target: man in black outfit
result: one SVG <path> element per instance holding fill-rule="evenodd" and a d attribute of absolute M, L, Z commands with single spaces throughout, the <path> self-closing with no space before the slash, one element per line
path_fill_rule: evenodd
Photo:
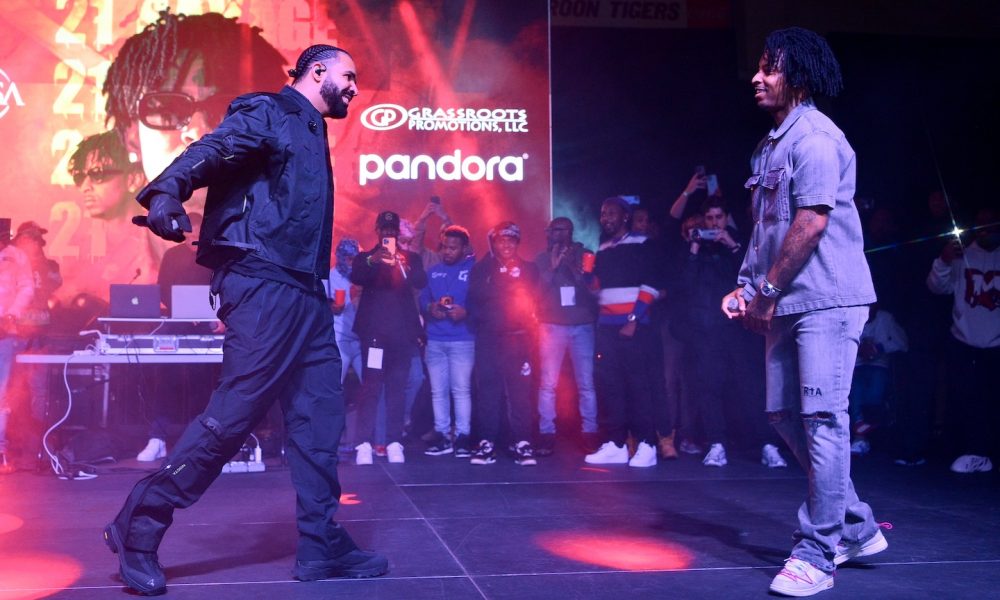
<path fill-rule="evenodd" d="M 377 576 L 387 572 L 387 560 L 379 554 L 360 550 L 344 529 L 333 520 L 341 491 L 336 468 L 338 443 L 344 424 L 344 409 L 339 378 L 340 360 L 322 279 L 329 277 L 333 218 L 333 182 L 325 118 L 346 118 L 349 104 L 357 93 L 355 66 L 350 54 L 334 46 L 319 45 L 306 48 L 289 74 L 295 80 L 276 94 L 256 93 L 235 98 L 220 126 L 193 144 L 140 193 L 137 199 L 150 213 L 135 220 L 165 239 L 181 242 L 192 227 L 182 205 L 196 188 L 208 187 L 204 221 L 199 238 L 197 262 L 214 270 L 212 289 L 219 302 L 218 317 L 227 325 L 221 378 L 204 412 L 189 425 L 161 469 L 138 482 L 115 520 L 103 531 L 107 545 L 118 554 L 122 578 L 130 588 L 144 595 L 164 594 L 167 583 L 156 552 L 177 508 L 189 507 L 202 495 L 277 398 L 282 402 L 287 432 L 287 456 L 297 494 L 297 524 L 299 537 L 294 575 L 298 580 Z M 166 112 L 170 105 L 152 108 Z"/>
<path fill-rule="evenodd" d="M 378 241 L 372 250 L 358 254 L 353 260 L 350 280 L 363 288 L 353 329 L 361 341 L 363 373 L 356 439 L 356 463 L 360 465 L 372 464 L 372 447 L 379 394 L 384 385 L 386 402 L 386 453 L 390 463 L 405 463 L 401 440 L 404 426 L 404 395 L 411 362 L 419 351 L 419 339 L 423 332 L 413 292 L 426 286 L 427 277 L 419 254 L 404 250 L 399 246 L 400 218 L 395 212 L 385 211 L 378 215 L 375 227 Z"/>
<path fill-rule="evenodd" d="M 495 444 L 499 442 L 502 410 L 506 409 L 512 451 L 516 465 L 532 466 L 537 464 L 530 441 L 537 407 L 531 395 L 532 353 L 536 326 L 535 311 L 538 296 L 539 274 L 536 264 L 523 260 L 518 253 L 521 234 L 519 225 L 505 220 L 489 231 L 491 252 L 474 266 L 470 275 L 468 302 L 470 325 L 475 332 L 477 397 L 473 408 L 474 432 L 481 440 L 469 460 L 472 465 L 486 465 L 495 463 Z"/>

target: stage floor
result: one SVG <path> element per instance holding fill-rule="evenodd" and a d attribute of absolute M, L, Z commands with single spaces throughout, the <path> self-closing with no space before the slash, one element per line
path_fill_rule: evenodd
<path fill-rule="evenodd" d="M 768 470 L 752 456 L 731 456 L 727 468 L 705 468 L 694 455 L 646 469 L 587 467 L 572 442 L 561 440 L 556 453 L 533 467 L 518 467 L 505 455 L 491 466 L 475 466 L 451 456 L 429 457 L 411 448 L 405 465 L 388 465 L 382 457 L 371 468 L 345 464 L 340 471 L 345 496 L 338 517 L 362 547 L 378 549 L 389 557 L 391 573 L 379 579 L 297 583 L 290 578 L 295 546 L 294 497 L 287 470 L 275 462 L 262 474 L 224 474 L 197 505 L 178 514 L 159 552 L 168 577 L 168 597 L 200 599 L 299 598 L 447 599 L 762 598 L 790 549 L 796 511 L 807 489 L 799 468 Z M 1000 598 L 1000 477 L 995 473 L 960 476 L 948 472 L 945 463 L 900 468 L 878 454 L 855 460 L 854 477 L 861 495 L 874 507 L 878 521 L 891 523 L 886 552 L 838 570 L 834 589 L 820 594 L 821 598 Z M 22 472 L 0 476 L 0 599 L 53 597 L 80 599 L 125 597 L 116 561 L 101 540 L 101 528 L 113 517 L 129 489 L 142 473 L 139 463 L 129 461 L 101 469 L 97 479 L 69 481 L 51 475 Z"/>

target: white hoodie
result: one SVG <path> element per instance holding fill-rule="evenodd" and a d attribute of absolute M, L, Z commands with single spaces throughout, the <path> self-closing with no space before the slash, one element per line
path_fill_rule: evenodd
<path fill-rule="evenodd" d="M 939 258 L 935 259 L 927 278 L 927 286 L 935 295 L 952 293 L 954 298 L 952 314 L 953 318 L 951 333 L 959 341 L 975 348 L 991 348 L 1000 347 L 1000 247 L 989 252 L 974 242 L 965 248 L 964 256 L 955 258 L 949 265 Z"/>

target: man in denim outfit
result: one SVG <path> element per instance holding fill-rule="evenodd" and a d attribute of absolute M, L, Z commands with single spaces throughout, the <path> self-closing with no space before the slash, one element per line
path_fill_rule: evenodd
<path fill-rule="evenodd" d="M 808 596 L 833 587 L 835 566 L 853 558 L 874 554 L 888 547 L 869 506 L 858 498 L 850 477 L 850 435 L 848 395 L 860 337 L 871 304 L 877 299 L 864 255 L 861 224 L 854 202 L 856 169 L 855 154 L 841 130 L 814 106 L 813 96 L 834 96 L 842 87 L 839 66 L 824 38 L 799 27 L 771 32 L 752 83 L 757 104 L 772 115 L 776 124 L 752 155 L 753 176 L 746 183 L 753 196 L 754 229 L 738 280 L 739 287 L 723 298 L 722 307 L 728 317 L 742 319 L 747 328 L 765 336 L 768 417 L 809 476 L 809 495 L 800 508 L 795 548 L 770 586 L 772 592 L 794 596 Z"/>

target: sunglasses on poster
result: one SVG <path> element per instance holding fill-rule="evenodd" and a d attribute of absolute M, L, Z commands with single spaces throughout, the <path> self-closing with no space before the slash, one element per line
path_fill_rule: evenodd
<path fill-rule="evenodd" d="M 207 122 L 214 126 L 220 123 L 225 114 L 230 102 L 229 96 L 218 94 L 210 96 L 198 102 L 188 94 L 181 92 L 151 92 L 143 95 L 139 101 L 139 119 L 143 124 L 152 129 L 164 131 L 179 130 L 189 125 L 193 116 L 197 112 L 204 112 Z"/>
<path fill-rule="evenodd" d="M 94 167 L 86 171 L 77 171 L 72 174 L 73 181 L 76 186 L 81 186 L 88 177 L 93 184 L 102 184 L 114 177 L 123 174 L 124 170 L 99 167 Z"/>

